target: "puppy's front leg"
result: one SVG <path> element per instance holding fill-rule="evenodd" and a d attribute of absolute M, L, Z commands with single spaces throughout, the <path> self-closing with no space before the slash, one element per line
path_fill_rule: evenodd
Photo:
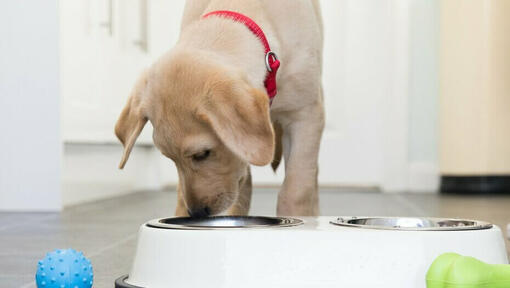
<path fill-rule="evenodd" d="M 285 177 L 283 186 L 278 196 L 277 215 L 286 215 L 315 216 L 319 214 L 319 206 L 318 185 L 317 181 L 318 173 L 318 157 L 321 137 L 324 125 L 324 113 L 321 103 L 317 103 L 316 105 L 304 107 L 299 111 L 293 112 L 281 123 L 283 127 L 283 136 L 282 140 L 285 163 Z"/>

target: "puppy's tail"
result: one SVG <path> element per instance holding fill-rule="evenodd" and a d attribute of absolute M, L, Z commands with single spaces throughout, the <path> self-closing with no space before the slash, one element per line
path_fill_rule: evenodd
<path fill-rule="evenodd" d="M 283 131 L 281 125 L 273 121 L 273 125 L 275 134 L 275 149 L 273 159 L 271 165 L 274 172 L 276 172 L 277 169 L 281 161 L 282 155 L 282 135 Z"/>

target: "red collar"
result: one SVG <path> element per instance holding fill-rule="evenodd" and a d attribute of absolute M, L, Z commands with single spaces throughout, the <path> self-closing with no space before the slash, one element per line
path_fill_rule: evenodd
<path fill-rule="evenodd" d="M 264 81 L 264 85 L 265 87 L 271 103 L 272 103 L 273 99 L 277 93 L 276 78 L 276 74 L 279 67 L 280 63 L 276 55 L 270 48 L 269 44 L 265 35 L 260 27 L 250 18 L 242 14 L 236 12 L 224 10 L 220 10 L 209 12 L 201 17 L 204 18 L 214 15 L 220 16 L 221 17 L 230 18 L 236 22 L 239 22 L 245 25 L 256 37 L 260 39 L 265 50 L 265 63 L 267 71 L 266 77 Z"/>

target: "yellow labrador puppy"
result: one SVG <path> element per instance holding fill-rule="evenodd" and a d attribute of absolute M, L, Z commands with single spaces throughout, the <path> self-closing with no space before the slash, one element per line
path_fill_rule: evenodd
<path fill-rule="evenodd" d="M 153 139 L 156 146 L 164 155 L 175 162 L 179 176 L 177 215 L 203 216 L 220 214 L 245 215 L 249 210 L 251 195 L 250 164 L 259 166 L 271 163 L 276 170 L 282 154 L 285 161 L 285 180 L 278 196 L 277 215 L 318 215 L 318 152 L 324 123 L 323 100 L 321 86 L 322 44 L 322 23 L 318 1 L 308 0 L 189 0 L 185 7 L 180 38 L 177 44 L 142 74 L 116 124 L 115 133 L 125 147 L 120 165 L 123 169 L 138 135 L 149 120 L 154 128 Z M 246 16 L 259 26 L 281 63 L 277 76 L 278 92 L 271 105 L 264 83 L 269 72 L 266 66 L 266 50 L 262 42 L 245 24 L 232 18 L 213 15 L 202 17 L 208 13 L 221 10 L 232 11 Z"/>

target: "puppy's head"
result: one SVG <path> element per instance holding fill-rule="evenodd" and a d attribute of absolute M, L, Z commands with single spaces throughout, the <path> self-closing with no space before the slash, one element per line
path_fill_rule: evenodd
<path fill-rule="evenodd" d="M 115 133 L 124 146 L 124 153 L 119 166 L 123 168 L 137 138 L 148 120 L 154 126 L 153 139 L 156 147 L 167 157 L 174 161 L 178 170 L 180 188 L 187 208 L 190 214 L 199 216 L 222 213 L 230 207 L 238 197 L 240 185 L 248 172 L 248 164 L 259 165 L 266 165 L 272 160 L 274 147 L 274 134 L 270 120 L 267 95 L 263 91 L 251 87 L 241 74 L 231 69 L 226 69 L 209 57 L 198 52 L 192 53 L 175 51 L 157 61 L 138 81 L 116 124 Z"/>

